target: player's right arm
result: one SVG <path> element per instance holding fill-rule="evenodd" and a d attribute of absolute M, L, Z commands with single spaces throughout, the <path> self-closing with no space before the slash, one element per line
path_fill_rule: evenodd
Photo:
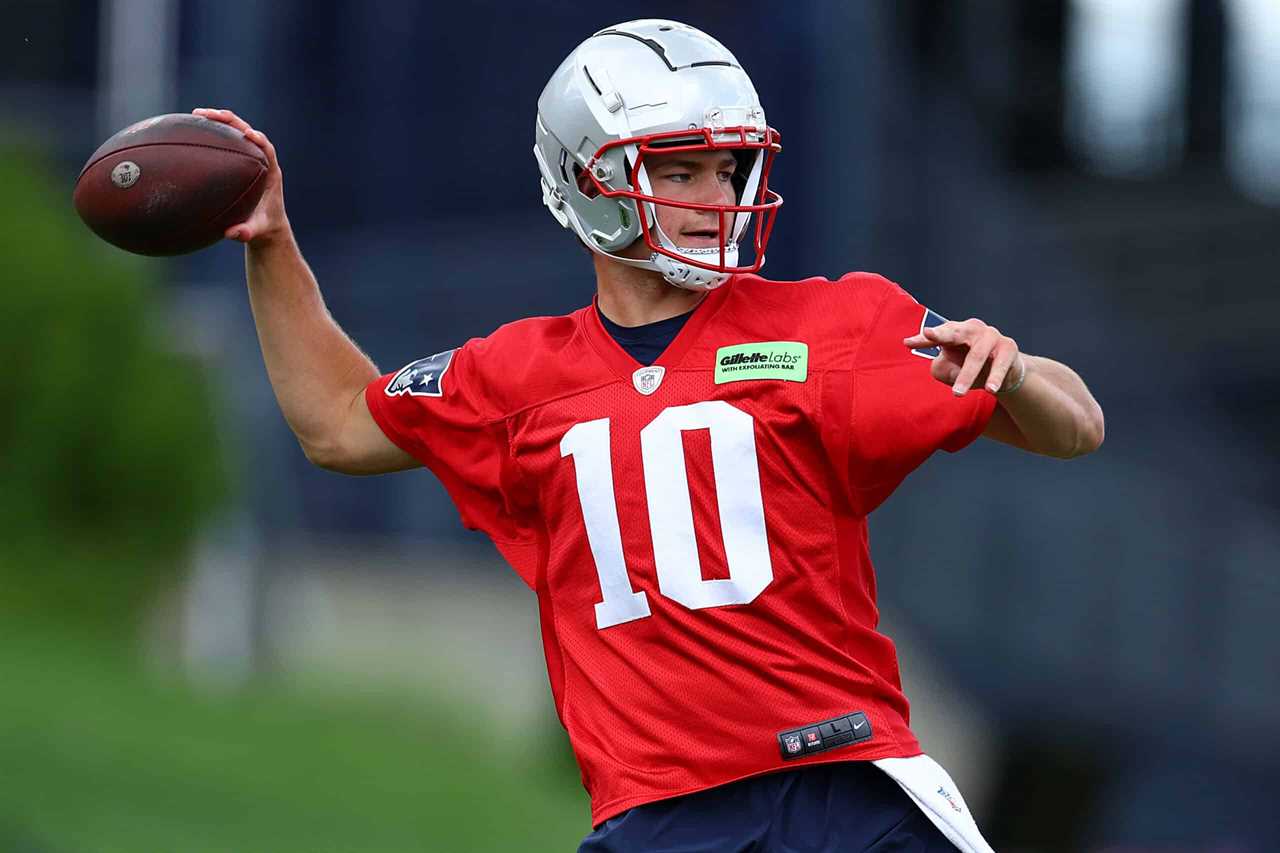
<path fill-rule="evenodd" d="M 268 185 L 258 206 L 246 221 L 228 229 L 226 236 L 246 244 L 246 272 L 250 303 L 268 375 L 282 412 L 309 460 L 320 467 L 349 474 L 375 474 L 418 467 L 421 463 L 391 442 L 371 417 L 363 389 L 380 374 L 375 365 L 343 331 L 329 314 L 314 276 L 298 248 L 285 213 L 282 175 L 273 146 L 266 137 L 230 111 L 197 109 L 196 114 L 234 126 L 265 151 L 269 163 Z"/>

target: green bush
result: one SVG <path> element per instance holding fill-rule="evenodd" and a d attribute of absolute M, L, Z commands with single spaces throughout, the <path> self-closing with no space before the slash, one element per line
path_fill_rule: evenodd
<path fill-rule="evenodd" d="M 177 565 L 201 518 L 214 508 L 226 488 L 215 438 L 210 394 L 198 366 L 167 347 L 157 315 L 157 278 L 163 262 L 133 257 L 100 241 L 78 219 L 71 204 L 71 180 L 55 180 L 41 161 L 25 151 L 0 151 L 0 251 L 6 270 L 0 329 L 0 451 L 0 543 L 0 578 L 5 608 L 51 608 L 71 617 L 95 614 L 127 624 L 136 614 L 133 608 L 161 573 Z M 121 564 L 133 567 L 122 577 Z"/>

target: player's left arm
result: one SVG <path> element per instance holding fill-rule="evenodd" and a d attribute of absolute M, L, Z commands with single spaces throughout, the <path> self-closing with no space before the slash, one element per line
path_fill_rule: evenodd
<path fill-rule="evenodd" d="M 1064 459 L 1091 453 L 1103 443 L 1105 416 L 1081 378 L 1067 366 L 1046 358 L 1020 353 L 1016 341 L 980 320 L 973 318 L 962 322 L 950 321 L 923 329 L 921 333 L 904 339 L 904 345 L 915 350 L 939 347 L 940 355 L 932 361 L 932 376 L 951 387 L 958 397 L 979 385 L 996 394 L 998 404 L 983 435 L 1032 452 Z"/>

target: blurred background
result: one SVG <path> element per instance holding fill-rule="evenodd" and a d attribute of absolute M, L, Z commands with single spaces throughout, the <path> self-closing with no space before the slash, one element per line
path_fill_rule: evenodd
<path fill-rule="evenodd" d="M 947 317 L 978 316 L 1081 373 L 1107 411 L 1108 438 L 1100 453 L 1066 465 L 985 442 L 923 466 L 871 520 L 885 631 L 898 642 L 915 725 L 927 750 L 953 772 L 992 844 L 1001 851 L 1272 851 L 1280 849 L 1280 505 L 1275 344 L 1280 298 L 1280 7 L 1276 0 L 870 0 L 866 2 L 492 2 L 445 5 L 386 0 L 0 0 L 0 233 L 5 283 L 0 328 L 0 850 L 45 853 L 92 851 L 570 850 L 589 829 L 587 801 L 550 700 L 532 596 L 484 539 L 462 530 L 443 490 L 424 471 L 357 480 L 309 467 L 273 403 L 244 296 L 242 248 L 229 243 L 173 261 L 133 258 L 95 239 L 74 216 L 69 195 L 81 165 L 102 140 L 136 119 L 203 106 L 231 107 L 272 137 L 281 158 L 291 221 L 335 317 L 386 371 L 527 314 L 563 313 L 586 303 L 595 288 L 590 264 L 541 207 L 531 137 L 536 97 L 559 60 L 596 28 L 643 15 L 678 18 L 717 35 L 743 61 L 784 144 L 773 181 L 785 197 L 765 271 L 775 278 L 880 271 Z"/>

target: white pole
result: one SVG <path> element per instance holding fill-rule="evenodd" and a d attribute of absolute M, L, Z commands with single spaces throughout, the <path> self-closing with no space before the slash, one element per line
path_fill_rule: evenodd
<path fill-rule="evenodd" d="M 1141 176 L 1155 174 L 1177 163 L 1183 144 L 1184 40 L 1187 0 L 1071 0 L 1072 13 L 1067 49 L 1067 131 L 1072 143 L 1098 172 L 1115 176 Z"/>
<path fill-rule="evenodd" d="M 177 0 L 101 0 L 100 11 L 99 137 L 105 138 L 133 122 L 175 109 L 177 93 Z"/>
<path fill-rule="evenodd" d="M 1229 109 L 1226 122 L 1227 162 L 1229 170 L 1242 189 L 1259 200 L 1274 205 L 1280 205 L 1280 7 L 1272 0 L 1234 0 L 1227 5 L 1230 30 Z"/>

